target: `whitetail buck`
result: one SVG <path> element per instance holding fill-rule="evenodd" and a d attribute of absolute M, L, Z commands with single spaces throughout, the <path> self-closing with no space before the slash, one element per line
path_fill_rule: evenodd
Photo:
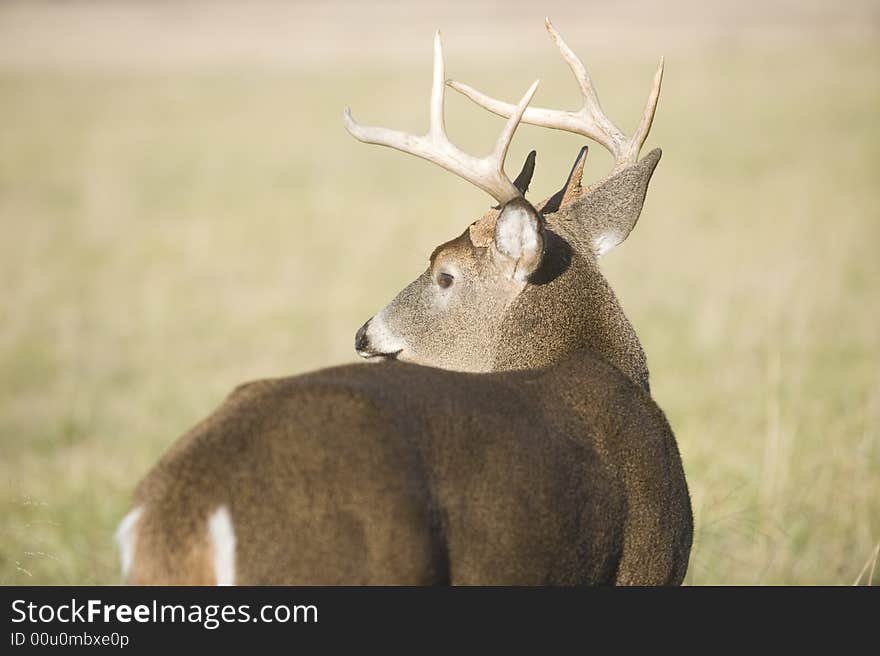
<path fill-rule="evenodd" d="M 637 161 L 656 107 L 662 61 L 640 127 L 629 140 L 603 115 L 584 67 L 548 23 L 548 29 L 581 85 L 585 106 L 577 113 L 526 108 L 537 86 L 535 82 L 516 106 L 497 102 L 463 85 L 450 83 L 490 110 L 509 117 L 490 157 L 468 156 L 448 141 L 443 124 L 444 74 L 440 40 L 436 38 L 429 132 L 424 137 L 358 125 L 345 110 L 346 127 L 359 140 L 390 146 L 437 163 L 488 192 L 500 204 L 458 237 L 434 250 L 428 270 L 357 333 L 356 350 L 381 364 L 342 366 L 295 377 L 250 383 L 235 390 L 217 411 L 182 438 L 137 487 L 133 508 L 118 531 L 127 581 L 142 584 L 678 584 L 684 579 L 692 538 L 691 505 L 674 435 L 647 391 L 648 371 L 640 344 L 596 264 L 597 257 L 624 239 L 636 223 L 659 150 Z M 587 135 L 609 149 L 616 158 L 613 174 L 588 191 L 580 185 L 585 149 L 581 151 L 564 189 L 534 209 L 523 197 L 534 167 L 534 152 L 514 183 L 503 172 L 504 157 L 519 120 Z"/>

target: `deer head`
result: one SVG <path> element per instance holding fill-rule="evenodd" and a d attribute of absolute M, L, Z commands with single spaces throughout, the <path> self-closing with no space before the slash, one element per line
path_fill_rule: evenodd
<path fill-rule="evenodd" d="M 628 236 L 640 214 L 649 181 L 661 154 L 657 149 L 639 161 L 637 157 L 650 129 L 658 100 L 663 68 L 662 58 L 639 127 L 629 139 L 604 115 L 585 67 L 547 20 L 546 28 L 578 81 L 583 97 L 583 106 L 575 112 L 527 107 L 538 85 L 535 81 L 517 105 L 501 102 L 453 80 L 447 84 L 489 111 L 509 118 L 491 154 L 483 159 L 468 155 L 449 142 L 443 125 L 444 67 L 439 31 L 435 37 L 430 129 L 423 137 L 356 123 L 347 108 L 344 115 L 347 131 L 363 142 L 388 146 L 432 161 L 488 192 L 498 203 L 460 235 L 434 249 L 427 269 L 356 333 L 356 351 L 368 360 L 400 359 L 430 366 L 474 372 L 546 366 L 581 348 L 591 348 L 647 389 L 648 371 L 643 349 L 596 261 Z M 503 171 L 504 159 L 514 133 L 520 121 L 583 135 L 605 147 L 614 157 L 614 168 L 604 179 L 587 189 L 580 184 L 587 148 L 581 149 L 566 183 L 556 194 L 535 206 L 524 198 L 535 166 L 535 152 L 530 153 L 519 175 L 512 183 Z"/>

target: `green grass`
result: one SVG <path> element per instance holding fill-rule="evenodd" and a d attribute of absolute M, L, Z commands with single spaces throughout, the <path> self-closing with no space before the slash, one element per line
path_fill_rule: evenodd
<path fill-rule="evenodd" d="M 352 360 L 354 330 L 421 270 L 433 246 L 458 232 L 487 206 L 480 192 L 427 164 L 354 142 L 341 128 L 341 108 L 350 103 L 359 119 L 412 129 L 425 125 L 428 60 L 395 66 L 367 61 L 356 69 L 230 65 L 169 70 L 1 70 L 0 83 L 0 450 L 0 584 L 83 584 L 119 582 L 112 534 L 136 482 L 177 436 L 213 409 L 233 386 L 248 379 L 289 374 Z M 654 393 L 678 435 L 697 517 L 689 583 L 852 583 L 880 540 L 880 205 L 879 46 L 869 41 L 796 42 L 745 48 L 714 46 L 668 58 L 664 94 L 649 144 L 665 148 L 639 227 L 604 266 L 648 352 Z M 458 64 L 456 75 L 512 98 L 541 70 L 541 104 L 572 103 L 576 96 L 566 72 L 547 50 L 538 60 Z M 606 109 L 632 130 L 652 73 L 653 59 L 605 52 L 589 60 Z M 581 142 L 575 137 L 523 127 L 510 154 L 512 171 L 531 146 L 540 151 L 533 196 L 544 196 L 559 186 Z M 501 123 L 450 97 L 449 122 L 452 137 L 472 150 L 488 149 Z M 600 177 L 609 159 L 593 146 L 587 176 Z"/>

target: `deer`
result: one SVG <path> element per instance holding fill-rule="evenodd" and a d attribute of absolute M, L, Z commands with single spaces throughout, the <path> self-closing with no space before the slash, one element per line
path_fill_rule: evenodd
<path fill-rule="evenodd" d="M 178 440 L 137 486 L 131 508 L 117 530 L 124 580 L 131 584 L 302 585 L 678 585 L 687 572 L 693 529 L 690 497 L 674 433 L 650 393 L 645 352 L 597 264 L 600 257 L 627 237 L 638 219 L 660 150 L 638 159 L 656 110 L 663 67 L 662 59 L 639 127 L 629 139 L 603 114 L 586 69 L 548 20 L 547 29 L 583 90 L 583 107 L 574 112 L 529 107 L 539 82 L 534 82 L 516 104 L 504 103 L 445 77 L 441 38 L 435 33 L 429 131 L 421 136 L 357 123 L 347 107 L 343 116 L 347 132 L 362 142 L 386 146 L 431 161 L 485 191 L 498 203 L 457 237 L 435 248 L 426 270 L 356 332 L 355 349 L 366 361 L 241 385 L 209 416 Z M 583 187 L 584 146 L 560 191 L 534 207 L 525 197 L 536 164 L 533 150 L 513 182 L 503 171 L 507 150 L 521 122 L 573 132 L 605 146 L 615 158 L 614 169 L 597 184 Z M 507 120 L 489 156 L 467 155 L 448 140 L 443 122 L 446 85 Z"/>

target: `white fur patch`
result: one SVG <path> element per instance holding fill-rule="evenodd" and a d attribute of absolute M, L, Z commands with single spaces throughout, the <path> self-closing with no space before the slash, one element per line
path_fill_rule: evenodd
<path fill-rule="evenodd" d="M 500 253 L 514 261 L 515 265 L 512 276 L 515 281 L 524 282 L 537 264 L 542 247 L 542 242 L 538 227 L 532 214 L 525 209 L 517 206 L 512 207 L 508 206 L 503 210 L 496 223 L 495 240 L 495 246 Z"/>
<path fill-rule="evenodd" d="M 511 207 L 504 210 L 498 221 L 496 235 L 496 246 L 503 253 L 512 258 L 517 259 L 540 248 L 540 244 L 536 228 L 533 224 L 532 218 L 526 210 L 518 207 Z"/>
<path fill-rule="evenodd" d="M 121 521 L 115 534 L 115 539 L 119 548 L 122 573 L 124 578 L 127 578 L 132 566 L 135 554 L 136 534 L 135 530 L 138 521 L 142 514 L 143 508 L 138 507 L 131 510 Z"/>
<path fill-rule="evenodd" d="M 601 257 L 620 243 L 620 241 L 617 236 L 611 233 L 604 233 L 596 238 L 593 243 L 593 248 L 597 257 Z"/>
<path fill-rule="evenodd" d="M 385 309 L 372 318 L 367 328 L 366 334 L 371 350 L 375 353 L 391 354 L 403 350 L 406 346 L 405 340 L 391 332 L 384 320 Z"/>
<path fill-rule="evenodd" d="M 213 553 L 213 562 L 216 585 L 221 586 L 235 585 L 235 562 L 236 540 L 230 513 L 227 506 L 223 505 L 218 508 L 210 517 L 208 521 L 208 530 Z"/>

